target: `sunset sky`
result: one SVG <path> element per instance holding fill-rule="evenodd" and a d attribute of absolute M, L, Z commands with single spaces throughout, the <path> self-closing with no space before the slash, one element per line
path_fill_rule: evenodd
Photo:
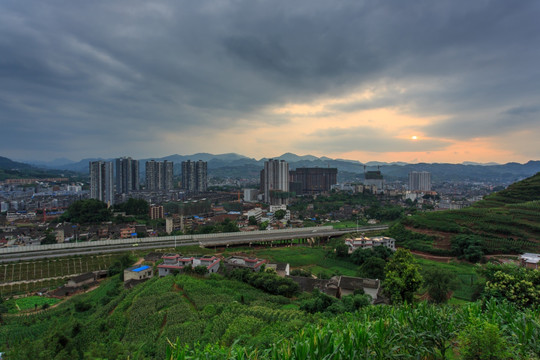
<path fill-rule="evenodd" d="M 249 0 L 161 1 L 117 0 L 113 1 L 5 0 L 0 1 L 0 155 L 17 160 L 51 160 L 62 157 L 77 160 L 83 158 L 128 156 L 146 158 L 178 154 L 234 152 L 256 158 L 277 156 L 286 152 L 368 161 L 445 162 L 523 162 L 540 159 L 540 1 L 505 1 L 415 1 L 351 0 L 261 1 Z"/>

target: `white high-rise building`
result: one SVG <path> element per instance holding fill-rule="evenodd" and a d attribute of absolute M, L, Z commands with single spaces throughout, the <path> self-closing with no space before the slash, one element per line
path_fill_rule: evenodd
<path fill-rule="evenodd" d="M 288 204 L 289 196 L 289 164 L 283 160 L 278 160 L 270 159 L 265 162 L 264 168 L 261 172 L 261 190 L 264 195 L 264 201 L 273 205 Z"/>
<path fill-rule="evenodd" d="M 90 198 L 99 200 L 111 205 L 114 203 L 113 178 L 113 162 L 93 161 L 89 163 L 90 181 Z"/>
<path fill-rule="evenodd" d="M 414 171 L 409 173 L 409 191 L 431 191 L 431 174 L 425 171 L 417 172 Z"/>

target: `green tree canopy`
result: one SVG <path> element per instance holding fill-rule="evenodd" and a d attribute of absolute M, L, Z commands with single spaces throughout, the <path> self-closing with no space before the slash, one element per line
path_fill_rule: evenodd
<path fill-rule="evenodd" d="M 397 304 L 405 302 L 412 302 L 414 294 L 420 287 L 422 283 L 422 277 L 419 270 L 419 267 L 416 262 L 410 251 L 402 248 L 396 251 L 391 259 L 387 264 L 385 268 L 385 279 L 382 284 L 385 293 L 389 296 L 392 303 Z"/>
<path fill-rule="evenodd" d="M 540 271 L 533 269 L 528 269 L 509 264 L 505 265 L 500 265 L 488 264 L 480 271 L 486 278 L 486 284 L 484 289 L 483 296 L 487 298 L 492 298 L 505 299 L 522 307 L 535 307 L 540 305 Z"/>
<path fill-rule="evenodd" d="M 120 211 L 126 212 L 126 215 L 132 215 L 141 216 L 149 214 L 149 206 L 148 202 L 143 199 L 138 199 L 130 198 L 127 202 L 120 204 L 116 205 L 115 208 Z"/>
<path fill-rule="evenodd" d="M 383 259 L 376 257 L 369 257 L 360 267 L 359 272 L 362 277 L 373 279 L 379 279 L 383 280 L 385 277 L 385 269 L 386 263 Z"/>
<path fill-rule="evenodd" d="M 90 199 L 86 200 L 79 200 L 70 205 L 65 213 L 60 217 L 60 221 L 64 221 L 82 224 L 87 223 L 97 223 L 105 221 L 110 221 L 112 218 L 112 214 L 105 203 L 95 199 Z"/>
<path fill-rule="evenodd" d="M 274 216 L 277 220 L 281 220 L 285 217 L 286 213 L 286 211 L 281 209 L 276 211 L 275 210 Z"/>
<path fill-rule="evenodd" d="M 453 237 L 451 241 L 452 250 L 453 250 L 456 256 L 460 257 L 472 262 L 477 262 L 482 259 L 484 254 L 482 246 L 482 238 L 476 235 L 458 235 Z"/>
<path fill-rule="evenodd" d="M 424 271 L 424 284 L 426 287 L 429 295 L 433 302 L 440 303 L 445 303 L 448 299 L 448 293 L 456 288 L 456 278 L 455 274 L 450 271 L 443 268 L 436 267 L 434 268 L 429 268 Z"/>

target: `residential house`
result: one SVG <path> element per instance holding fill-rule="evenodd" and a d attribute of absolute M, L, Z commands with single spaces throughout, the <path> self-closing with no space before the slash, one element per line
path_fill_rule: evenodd
<path fill-rule="evenodd" d="M 276 274 L 282 277 L 288 276 L 290 271 L 290 265 L 287 263 L 270 263 L 272 264 L 267 264 L 266 268 L 270 268 L 275 270 Z"/>
<path fill-rule="evenodd" d="M 124 286 L 130 288 L 137 284 L 145 281 L 149 279 L 153 276 L 153 268 L 148 265 L 137 265 L 128 268 L 124 270 Z"/>
<path fill-rule="evenodd" d="M 388 237 L 382 236 L 370 237 L 372 238 L 362 236 L 358 238 L 348 239 L 345 240 L 345 244 L 349 247 L 349 254 L 353 252 L 357 249 L 360 248 L 364 249 L 368 248 L 372 248 L 378 246 L 385 246 L 393 251 L 397 250 L 396 249 L 395 244 L 395 239 Z"/>
<path fill-rule="evenodd" d="M 219 270 L 220 259 L 214 256 L 190 257 L 183 256 L 179 254 L 165 254 L 162 258 L 164 262 L 158 266 L 158 271 L 160 277 L 175 273 L 176 272 L 183 272 L 186 267 L 190 267 L 194 268 L 198 266 L 202 266 L 206 267 L 208 273 L 215 273 Z"/>
<path fill-rule="evenodd" d="M 519 259 L 521 267 L 522 266 L 531 269 L 538 269 L 539 267 L 538 265 L 540 261 L 540 254 L 532 253 L 525 253 L 521 255 L 520 255 Z"/>
<path fill-rule="evenodd" d="M 230 256 L 224 260 L 224 265 L 227 270 L 240 269 L 249 269 L 255 272 L 257 272 L 261 270 L 262 265 L 267 263 L 267 260 L 262 259 L 245 257 L 237 256 Z"/>

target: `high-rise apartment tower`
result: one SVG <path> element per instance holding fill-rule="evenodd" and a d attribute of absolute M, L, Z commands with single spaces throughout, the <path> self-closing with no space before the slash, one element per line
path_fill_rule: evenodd
<path fill-rule="evenodd" d="M 173 189 L 173 162 L 165 160 L 161 162 L 152 160 L 147 162 L 145 167 L 146 173 L 145 175 L 146 179 L 146 189 L 153 191 L 167 191 Z"/>
<path fill-rule="evenodd" d="M 182 162 L 182 189 L 192 192 L 206 192 L 208 184 L 207 175 L 207 162 L 200 160 L 196 162 L 190 160 Z"/>
<path fill-rule="evenodd" d="M 134 160 L 130 157 L 125 157 L 121 158 L 116 158 L 116 194 L 127 194 L 133 191 L 138 191 L 140 186 L 139 175 L 139 160 Z"/>
<path fill-rule="evenodd" d="M 264 163 L 264 168 L 261 172 L 261 191 L 264 195 L 264 201 L 273 205 L 288 204 L 289 196 L 289 164 L 283 160 L 278 160 L 270 159 Z"/>
<path fill-rule="evenodd" d="M 114 203 L 113 178 L 113 162 L 93 161 L 89 163 L 90 183 L 90 198 L 99 200 L 111 205 Z"/>
<path fill-rule="evenodd" d="M 417 172 L 414 171 L 409 173 L 409 191 L 431 191 L 431 174 L 425 171 Z"/>
<path fill-rule="evenodd" d="M 289 172 L 290 176 L 290 191 L 294 191 L 299 195 L 311 195 L 323 192 L 327 192 L 331 190 L 331 186 L 337 184 L 337 168 L 297 168 L 296 170 L 292 170 Z"/>

